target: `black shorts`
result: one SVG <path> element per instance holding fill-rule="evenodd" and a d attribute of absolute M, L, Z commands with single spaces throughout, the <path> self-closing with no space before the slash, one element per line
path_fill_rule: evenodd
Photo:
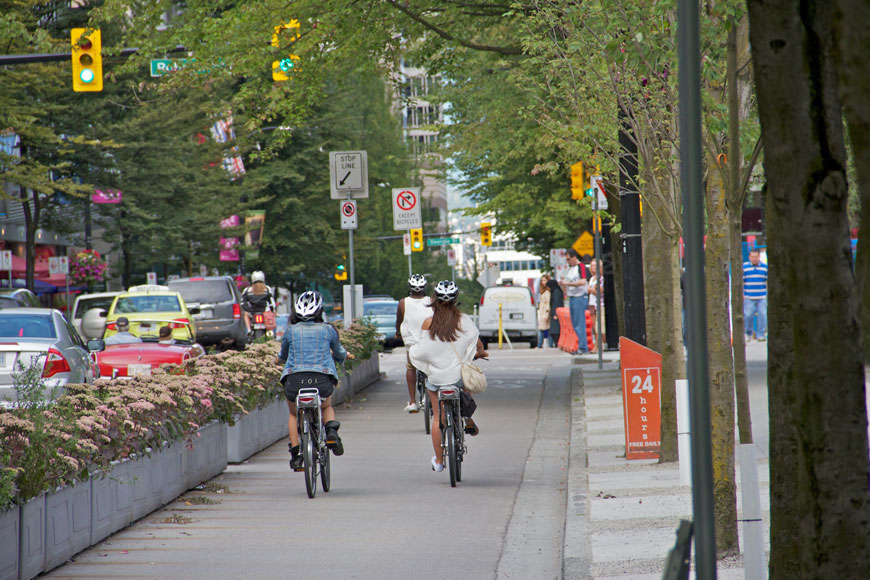
<path fill-rule="evenodd" d="M 285 397 L 290 401 L 295 403 L 296 398 L 300 389 L 307 388 L 317 388 L 321 399 L 325 399 L 333 394 L 337 379 L 331 375 L 322 373 L 312 372 L 301 372 L 288 374 L 282 380 Z"/>

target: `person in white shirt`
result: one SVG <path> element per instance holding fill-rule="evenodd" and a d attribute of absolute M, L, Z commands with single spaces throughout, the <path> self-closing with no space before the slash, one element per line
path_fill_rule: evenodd
<path fill-rule="evenodd" d="M 425 294 L 427 282 L 424 276 L 419 274 L 413 274 L 408 280 L 409 296 L 401 299 L 398 303 L 396 321 L 397 334 L 401 335 L 406 348 L 406 381 L 409 394 L 409 401 L 404 410 L 410 413 L 416 413 L 420 411 L 416 401 L 416 369 L 407 355 L 411 347 L 419 341 L 423 322 L 432 315 L 430 297 Z"/>
<path fill-rule="evenodd" d="M 117 330 L 116 334 L 112 335 L 105 339 L 105 344 L 110 345 L 134 343 L 138 343 L 142 342 L 141 338 L 129 332 L 130 327 L 128 318 L 124 317 L 119 317 L 115 322 Z"/>
<path fill-rule="evenodd" d="M 578 337 L 579 345 L 578 350 L 575 354 L 588 353 L 585 313 L 588 305 L 587 284 L 584 267 L 581 263 L 577 251 L 570 247 L 566 253 L 568 263 L 570 267 L 564 277 L 559 280 L 559 284 L 563 287 L 564 294 L 568 302 L 572 325 Z"/>
<path fill-rule="evenodd" d="M 410 350 L 409 357 L 414 366 L 427 374 L 426 385 L 434 413 L 431 433 L 433 446 L 435 453 L 431 460 L 432 469 L 437 472 L 443 471 L 444 466 L 441 462 L 441 452 L 440 407 L 438 403 L 438 387 L 452 385 L 462 386 L 461 368 L 459 357 L 466 363 L 470 363 L 473 359 L 487 358 L 488 354 L 479 338 L 479 331 L 470 317 L 459 310 L 456 302 L 459 292 L 458 288 L 452 281 L 446 280 L 438 283 L 434 290 L 434 298 L 432 302 L 432 316 L 424 321 L 420 339 Z M 465 432 L 476 436 L 480 430 L 470 416 L 465 418 Z"/>

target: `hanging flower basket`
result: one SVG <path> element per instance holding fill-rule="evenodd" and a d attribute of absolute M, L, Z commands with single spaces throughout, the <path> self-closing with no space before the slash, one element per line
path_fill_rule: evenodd
<path fill-rule="evenodd" d="M 71 281 L 75 283 L 86 283 L 99 282 L 104 280 L 107 267 L 106 262 L 97 251 L 85 249 L 79 252 L 71 258 L 69 268 Z"/>

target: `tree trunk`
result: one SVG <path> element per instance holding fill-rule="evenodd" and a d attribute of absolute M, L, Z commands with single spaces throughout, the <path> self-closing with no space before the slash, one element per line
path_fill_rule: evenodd
<path fill-rule="evenodd" d="M 858 250 L 856 269 L 859 285 L 861 327 L 865 330 L 863 350 L 865 364 L 870 364 L 870 333 L 865 331 L 870 328 L 870 253 L 867 237 L 870 233 L 870 101 L 866 98 L 870 93 L 870 68 L 867 57 L 867 48 L 870 44 L 870 28 L 866 27 L 870 19 L 870 5 L 864 0 L 836 0 L 837 15 L 834 23 L 839 72 L 838 77 L 853 152 L 861 201 Z"/>
<path fill-rule="evenodd" d="M 646 257 L 644 261 L 645 316 L 646 322 L 647 347 L 662 354 L 661 394 L 661 434 L 660 462 L 673 462 L 678 460 L 675 380 L 684 376 L 684 360 L 681 335 L 681 320 L 680 311 L 675 305 L 679 300 L 679 278 L 677 261 L 678 249 L 677 240 L 664 231 L 652 211 L 646 211 L 643 217 L 642 236 Z"/>
<path fill-rule="evenodd" d="M 870 578 L 870 520 L 867 418 L 857 285 L 852 269 L 847 213 L 846 153 L 835 66 L 832 3 L 748 1 L 760 120 L 765 148 L 766 198 L 768 222 L 769 312 L 768 370 L 771 489 L 771 544 L 770 569 L 772 578 Z"/>
<path fill-rule="evenodd" d="M 737 528 L 734 435 L 734 388 L 729 305 L 730 226 L 725 201 L 725 194 L 718 169 L 708 171 L 706 199 L 707 215 L 707 237 L 705 249 L 705 263 L 710 379 L 711 428 L 717 551 L 720 557 L 734 554 L 738 549 Z M 717 160 L 709 160 L 710 167 L 715 167 Z"/>

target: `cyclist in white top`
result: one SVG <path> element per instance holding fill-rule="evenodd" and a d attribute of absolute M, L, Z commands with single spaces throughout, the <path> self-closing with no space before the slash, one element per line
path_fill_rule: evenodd
<path fill-rule="evenodd" d="M 416 370 L 407 354 L 413 345 L 420 340 L 423 322 L 433 314 L 430 306 L 431 300 L 425 293 L 427 282 L 424 276 L 419 274 L 413 274 L 409 279 L 409 296 L 401 299 L 398 304 L 397 309 L 396 324 L 397 334 L 401 335 L 406 348 L 406 379 L 409 396 L 409 401 L 405 408 L 408 413 L 419 413 L 419 408 L 416 402 Z"/>

